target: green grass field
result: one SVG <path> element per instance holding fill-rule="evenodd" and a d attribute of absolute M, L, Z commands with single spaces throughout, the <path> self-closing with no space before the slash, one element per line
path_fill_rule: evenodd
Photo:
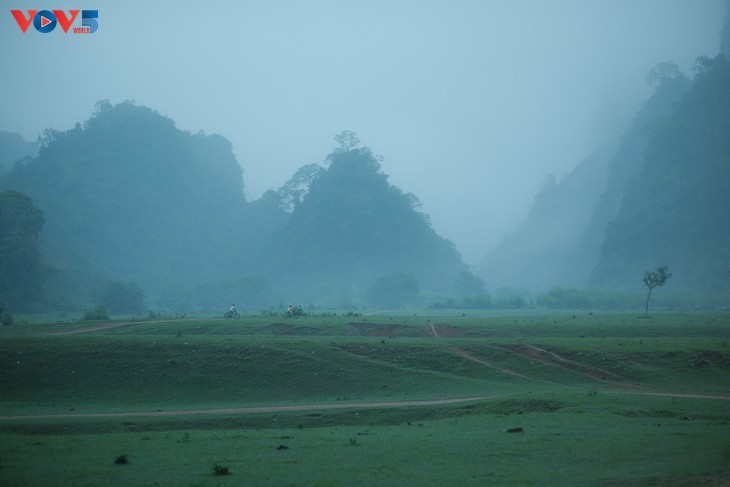
<path fill-rule="evenodd" d="M 256 316 L 234 321 L 206 318 L 127 322 L 22 324 L 0 328 L 0 486 L 79 486 L 364 485 L 730 485 L 730 313 L 658 314 L 647 319 L 630 314 L 530 314 L 487 316 L 331 316 L 290 319 Z"/>

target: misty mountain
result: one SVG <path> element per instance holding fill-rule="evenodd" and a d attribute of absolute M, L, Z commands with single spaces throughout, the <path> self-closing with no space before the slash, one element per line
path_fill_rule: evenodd
<path fill-rule="evenodd" d="M 559 181 L 550 178 L 535 198 L 529 214 L 512 235 L 508 236 L 496 249 L 487 253 L 480 267 L 480 276 L 492 286 L 541 291 L 557 286 L 572 287 L 585 286 L 598 259 L 606 227 L 619 211 L 628 185 L 640 173 L 643 166 L 648 133 L 651 124 L 669 114 L 682 93 L 688 89 L 689 80 L 678 72 L 675 65 L 665 63 L 654 68 L 647 77 L 657 84 L 655 92 L 638 112 L 621 138 L 615 145 L 601 148 L 579 163 L 576 168 Z"/>
<path fill-rule="evenodd" d="M 677 290 L 707 292 L 730 289 L 730 136 L 730 61 L 722 54 L 713 59 L 699 58 L 696 67 L 697 74 L 690 88 L 670 115 L 653 125 L 648 137 L 642 169 L 627 187 L 621 208 L 607 228 L 598 263 L 592 273 L 590 284 L 605 287 L 635 287 L 643 271 L 667 264 L 673 274 L 671 285 Z"/>
<path fill-rule="evenodd" d="M 465 268 L 453 244 L 437 235 L 431 226 L 428 217 L 419 211 L 417 198 L 390 184 L 382 171 L 377 157 L 367 147 L 341 146 L 327 158 L 328 167 L 319 169 L 309 166 L 306 175 L 294 180 L 306 180 L 307 191 L 294 206 L 286 226 L 275 233 L 265 255 L 266 273 L 291 295 L 307 299 L 313 295 L 356 296 L 365 293 L 375 282 L 408 282 L 412 288 L 414 280 L 422 290 L 452 291 L 456 279 Z M 291 205 L 291 191 L 286 191 L 284 204 Z M 287 188 L 302 186 L 290 183 Z"/>
<path fill-rule="evenodd" d="M 80 276 L 106 275 L 136 282 L 149 292 L 156 293 L 170 285 L 233 276 L 240 271 L 247 248 L 242 172 L 232 153 L 230 142 L 217 135 L 192 134 L 178 130 L 173 121 L 147 108 L 124 103 L 113 106 L 101 101 L 94 116 L 84 124 L 63 132 L 45 130 L 37 157 L 24 160 L 0 181 L 1 187 L 19 191 L 29 196 L 45 215 L 46 222 L 43 237 L 49 262 L 60 269 L 67 269 Z"/>
<path fill-rule="evenodd" d="M 280 190 L 266 192 L 259 201 L 249 202 L 244 199 L 242 171 L 227 140 L 217 135 L 193 134 L 177 129 L 173 121 L 151 109 L 126 102 L 114 105 L 101 101 L 91 119 L 66 131 L 45 130 L 37 156 L 25 158 L 0 179 L 0 190 L 12 190 L 8 205 L 17 201 L 37 209 L 45 224 L 40 234 L 46 274 L 47 303 L 74 300 L 74 304 L 104 303 L 112 312 L 139 311 L 143 295 L 153 298 L 149 303 L 175 310 L 227 308 L 232 301 L 247 310 L 275 305 L 281 297 L 308 303 L 345 296 L 358 302 L 379 294 L 371 289 L 376 282 L 389 299 L 399 292 L 392 283 L 408 282 L 408 299 L 416 299 L 420 290 L 451 292 L 458 277 L 466 270 L 452 243 L 436 235 L 426 215 L 418 211 L 418 199 L 389 184 L 370 149 L 343 145 L 327 158 L 327 167 L 305 165 Z M 50 292 L 49 285 L 64 289 L 64 293 Z M 13 303 L 12 309 L 22 309 L 26 303 Z"/>
<path fill-rule="evenodd" d="M 487 253 L 480 266 L 479 274 L 489 285 L 501 288 L 521 289 L 535 291 L 557 285 L 568 286 L 580 286 L 586 279 L 590 265 L 590 253 L 581 248 L 584 231 L 589 224 L 607 183 L 609 162 L 614 151 L 612 147 L 606 147 L 585 159 L 572 171 L 559 181 L 552 177 L 548 178 L 540 192 L 536 195 L 528 216 L 497 248 Z"/>
<path fill-rule="evenodd" d="M 34 142 L 28 142 L 20 135 L 15 133 L 0 131 L 0 175 L 10 170 L 18 160 L 28 157 L 32 157 L 36 155 L 38 150 L 38 144 Z"/>

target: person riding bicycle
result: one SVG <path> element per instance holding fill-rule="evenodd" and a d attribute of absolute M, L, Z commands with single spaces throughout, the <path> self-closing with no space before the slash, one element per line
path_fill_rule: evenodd
<path fill-rule="evenodd" d="M 294 316 L 295 312 L 295 311 L 292 305 L 290 305 L 288 306 L 287 315 L 290 316 Z"/>
<path fill-rule="evenodd" d="M 229 312 L 232 314 L 230 315 L 235 315 L 236 313 L 236 308 L 235 304 L 232 304 L 229 310 Z"/>

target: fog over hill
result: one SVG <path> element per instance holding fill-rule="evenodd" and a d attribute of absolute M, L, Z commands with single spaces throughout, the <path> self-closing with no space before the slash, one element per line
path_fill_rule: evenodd
<path fill-rule="evenodd" d="M 0 227 L 8 226 L 7 233 L 22 232 L 30 246 L 44 250 L 26 261 L 45 271 L 24 275 L 22 269 L 2 282 L 32 284 L 41 291 L 34 292 L 32 307 L 50 306 L 66 299 L 59 296 L 74 291 L 76 298 L 64 305 L 71 308 L 100 299 L 98 289 L 122 288 L 136 296 L 145 292 L 154 304 L 175 310 L 214 309 L 230 301 L 249 309 L 272 306 L 286 299 L 312 303 L 325 302 L 335 306 L 370 303 L 396 305 L 418 303 L 420 291 L 452 293 L 458 277 L 467 270 L 452 243 L 436 235 L 427 216 L 418 210 L 418 198 L 391 185 L 371 149 L 360 146 L 356 133 L 344 132 L 337 137 L 340 142 L 323 166 L 305 166 L 292 177 L 290 183 L 251 204 L 244 198 L 242 172 L 231 151 L 230 142 L 218 135 L 193 134 L 177 129 L 173 121 L 151 109 L 127 102 L 115 105 L 102 100 L 92 118 L 68 131 L 45 131 L 38 156 L 17 161 L 10 172 L 0 179 L 0 190 L 6 190 L 0 204 Z M 22 242 L 10 239 L 1 242 L 5 251 L 15 251 Z M 310 170 L 306 188 L 299 192 L 295 183 Z M 9 304 L 21 309 L 32 304 L 14 299 Z M 9 214 L 35 215 L 31 218 L 4 219 Z M 411 283 L 409 292 L 403 294 L 403 282 Z"/>
<path fill-rule="evenodd" d="M 654 94 L 640 108 L 614 148 L 609 147 L 595 153 L 559 182 L 550 178 L 535 198 L 531 211 L 515 232 L 496 249 L 487 253 L 480 269 L 480 276 L 496 291 L 500 286 L 516 289 L 525 294 L 542 292 L 554 287 L 594 287 L 634 291 L 641 289 L 641 277 L 644 272 L 665 264 L 674 270 L 672 286 L 678 292 L 716 296 L 727 304 L 730 285 L 730 241 L 728 237 L 730 206 L 728 171 L 730 148 L 727 135 L 730 124 L 730 86 L 727 52 L 713 57 L 699 56 L 692 68 L 692 81 L 673 63 L 660 63 L 647 72 L 647 81 L 655 86 Z M 730 28 L 730 5 L 728 1 L 720 44 L 726 51 Z"/>
<path fill-rule="evenodd" d="M 655 92 L 639 110 L 623 135 L 612 145 L 607 145 L 584 160 L 572 171 L 559 181 L 550 177 L 536 196 L 529 214 L 514 233 L 494 250 L 487 253 L 480 267 L 480 274 L 494 291 L 501 286 L 530 293 L 541 292 L 555 286 L 586 287 L 593 269 L 598 263 L 607 227 L 623 207 L 625 192 L 642 171 L 650 127 L 672 112 L 674 106 L 691 83 L 671 65 L 658 65 Z"/>
<path fill-rule="evenodd" d="M 467 263 L 477 266 L 486 252 L 520 224 L 547 175 L 553 173 L 558 181 L 598 148 L 614 141 L 652 91 L 643 76 L 655 64 L 671 60 L 689 74 L 696 55 L 716 55 L 724 2 L 720 0 L 613 0 L 497 1 L 493 0 L 313 1 L 283 0 L 221 1 L 197 8 L 179 3 L 132 0 L 83 7 L 69 0 L 58 0 L 53 9 L 98 8 L 98 31 L 88 36 L 65 34 L 58 28 L 49 34 L 21 31 L 7 10 L 0 18 L 1 67 L 4 87 L 0 94 L 0 130 L 18 133 L 31 142 L 46 128 L 65 131 L 90 117 L 98 100 L 108 99 L 113 105 L 131 99 L 174 120 L 178 128 L 193 133 L 218 133 L 231 142 L 233 154 L 246 173 L 245 190 L 249 202 L 282 185 L 302 165 L 321 162 L 331 150 L 332 135 L 352 129 L 379 155 L 393 185 L 417 195 L 439 234 L 454 242 Z"/>

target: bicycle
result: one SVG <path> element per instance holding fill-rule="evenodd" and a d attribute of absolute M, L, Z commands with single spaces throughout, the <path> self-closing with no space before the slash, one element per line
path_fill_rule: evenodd
<path fill-rule="evenodd" d="M 237 312 L 238 311 L 234 312 L 229 311 L 224 314 L 224 319 L 228 320 L 229 319 L 240 319 L 241 315 Z"/>

